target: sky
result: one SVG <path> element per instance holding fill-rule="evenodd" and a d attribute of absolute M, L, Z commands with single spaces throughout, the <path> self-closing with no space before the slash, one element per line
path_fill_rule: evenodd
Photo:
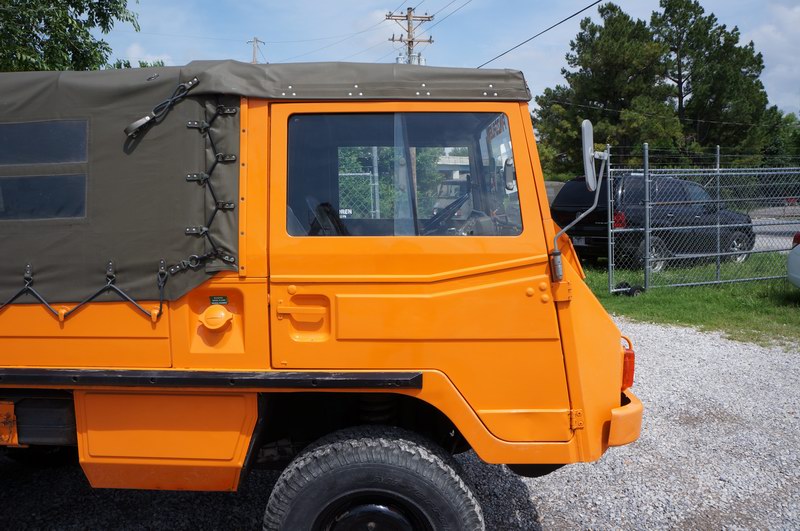
<path fill-rule="evenodd" d="M 405 12 L 406 7 L 416 7 L 416 14 L 434 14 L 434 20 L 423 24 L 416 32 L 424 38 L 432 36 L 435 43 L 418 48 L 430 66 L 475 67 L 591 3 L 587 0 L 411 0 L 400 4 L 401 0 L 290 0 L 140 0 L 129 7 L 138 13 L 142 32 L 135 33 L 130 25 L 118 24 L 104 39 L 112 45 L 113 57 L 133 61 L 163 59 L 167 65 L 181 65 L 196 59 L 233 59 L 251 62 L 253 47 L 246 42 L 254 37 L 267 42 L 259 47 L 258 62 L 339 61 L 394 62 L 399 44 L 388 42 L 392 34 L 398 36 L 403 32 L 396 22 L 384 20 L 387 12 Z M 796 37 L 800 22 L 800 0 L 700 0 L 707 13 L 713 12 L 722 24 L 739 27 L 743 42 L 753 41 L 764 57 L 765 67 L 762 78 L 771 103 L 788 112 L 800 112 L 800 41 Z M 561 69 L 566 66 L 565 56 L 584 16 L 599 19 L 596 6 L 486 66 L 522 70 L 534 95 L 563 81 Z M 616 3 L 634 17 L 649 20 L 650 14 L 658 8 L 658 0 L 621 0 Z"/>

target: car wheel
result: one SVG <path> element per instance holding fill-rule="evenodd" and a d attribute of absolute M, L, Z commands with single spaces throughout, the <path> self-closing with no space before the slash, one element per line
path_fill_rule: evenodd
<path fill-rule="evenodd" d="M 644 287 L 640 286 L 636 285 L 638 286 L 633 286 L 629 288 L 626 294 L 631 297 L 637 297 L 643 294 L 645 291 Z"/>
<path fill-rule="evenodd" d="M 392 427 L 376 426 L 363 426 L 334 433 L 313 444 L 296 457 L 280 476 L 269 499 L 264 520 L 264 530 L 354 530 L 358 529 L 423 530 L 454 529 L 481 530 L 485 528 L 482 512 L 474 494 L 457 472 L 458 467 L 453 458 L 431 442 L 413 433 Z"/>
<path fill-rule="evenodd" d="M 741 251 L 748 251 L 752 249 L 752 247 L 748 245 L 748 239 L 746 235 L 738 231 L 733 233 L 729 239 L 726 252 L 731 253 L 737 253 Z M 741 252 L 740 254 L 731 254 L 727 256 L 727 259 L 732 262 L 739 263 L 745 262 L 749 257 L 749 253 L 745 252 Z"/>
<path fill-rule="evenodd" d="M 650 269 L 652 273 L 658 273 L 662 272 L 667 268 L 668 260 L 672 255 L 662 240 L 658 238 L 650 238 Z M 645 243 L 644 241 L 640 244 L 639 253 L 639 262 L 642 268 L 644 267 L 645 261 Z"/>

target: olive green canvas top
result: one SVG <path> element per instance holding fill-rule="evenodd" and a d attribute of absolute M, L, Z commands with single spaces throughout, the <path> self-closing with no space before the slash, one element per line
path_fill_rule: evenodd
<path fill-rule="evenodd" d="M 396 64 L 322 63 L 257 65 L 228 61 L 196 61 L 185 66 L 94 71 L 0 73 L 0 306 L 28 285 L 49 302 L 80 302 L 112 283 L 135 300 L 176 300 L 220 270 L 238 270 L 239 97 L 281 100 L 371 100 L 528 101 L 531 95 L 519 71 L 428 67 Z M 28 290 L 16 297 L 14 303 L 38 303 L 37 297 Z M 101 301 L 121 300 L 111 288 L 98 296 Z"/>

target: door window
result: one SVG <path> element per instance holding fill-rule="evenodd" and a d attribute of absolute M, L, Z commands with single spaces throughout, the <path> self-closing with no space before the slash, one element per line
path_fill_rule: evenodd
<path fill-rule="evenodd" d="M 519 235 L 522 229 L 520 209 L 515 181 L 505 184 L 503 169 L 506 161 L 513 158 L 507 117 L 498 113 L 384 113 L 380 114 L 303 114 L 290 117 L 288 128 L 288 166 L 287 231 L 292 236 L 482 236 Z"/>
<path fill-rule="evenodd" d="M 688 194 L 688 199 L 694 207 L 702 207 L 711 203 L 712 199 L 706 190 L 701 186 L 697 184 L 689 182 L 685 183 Z"/>
<path fill-rule="evenodd" d="M 689 200 L 685 189 L 681 182 L 674 179 L 666 178 L 658 181 L 658 185 L 655 195 L 655 202 L 666 205 L 671 204 L 675 204 L 680 205 L 684 204 Z"/>

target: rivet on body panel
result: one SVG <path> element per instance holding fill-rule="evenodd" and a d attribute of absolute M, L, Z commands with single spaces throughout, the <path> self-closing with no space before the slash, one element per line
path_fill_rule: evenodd
<path fill-rule="evenodd" d="M 547 291 L 548 285 L 546 282 L 541 282 L 538 286 L 540 291 Z"/>
<path fill-rule="evenodd" d="M 542 295 L 541 296 L 541 301 L 544 303 L 546 303 L 550 301 L 550 299 L 549 295 L 545 294 L 544 294 Z"/>
<path fill-rule="evenodd" d="M 287 292 L 291 295 L 293 295 L 297 293 L 297 287 L 294 285 L 289 285 L 287 289 Z"/>
<path fill-rule="evenodd" d="M 526 294 L 528 297 L 532 297 L 533 296 L 535 292 L 533 288 L 532 287 L 528 287 L 526 290 Z"/>

